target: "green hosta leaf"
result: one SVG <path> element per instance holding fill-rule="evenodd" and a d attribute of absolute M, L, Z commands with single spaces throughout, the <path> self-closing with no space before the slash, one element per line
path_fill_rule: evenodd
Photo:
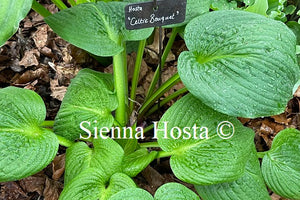
<path fill-rule="evenodd" d="M 99 56 L 113 56 L 123 51 L 122 41 L 141 40 L 147 38 L 152 32 L 153 28 L 136 30 L 126 30 L 124 21 L 125 13 L 125 9 L 124 8 L 127 3 L 123 2 L 109 2 L 107 3 L 100 1 L 96 3 L 87 3 L 78 5 L 68 9 L 66 9 L 44 19 L 54 31 L 65 40 L 89 52 Z"/>
<path fill-rule="evenodd" d="M 181 79 L 190 92 L 207 105 L 220 112 L 234 116 L 247 117 L 251 118 L 278 114 L 284 111 L 287 103 L 292 96 L 292 89 L 299 77 L 300 72 L 295 53 L 296 41 L 295 37 L 291 30 L 283 23 L 253 13 L 242 11 L 233 10 L 231 11 L 217 11 L 208 13 L 200 16 L 191 21 L 187 26 L 185 30 L 185 39 L 187 47 L 191 51 L 181 53 L 178 60 L 178 72 Z"/>
<path fill-rule="evenodd" d="M 19 22 L 26 16 L 30 9 L 32 4 L 32 0 L 2 0 L 0 6 L 0 47 L 16 32 L 19 26 Z"/>
<path fill-rule="evenodd" d="M 138 188 L 129 188 L 131 189 L 126 189 L 119 192 L 113 195 L 109 200 L 153 200 L 153 199 L 152 195 L 148 192 L 142 189 Z"/>
<path fill-rule="evenodd" d="M 77 176 L 70 182 L 66 185 L 62 193 L 61 192 L 60 200 L 99 200 L 106 200 L 110 198 L 114 194 L 120 191 L 128 188 L 132 188 L 136 187 L 135 183 L 131 179 L 131 178 L 126 175 L 121 173 L 117 173 L 111 176 L 110 180 L 108 182 L 101 172 L 96 168 L 89 168 L 84 171 Z"/>
<path fill-rule="evenodd" d="M 285 24 L 293 31 L 293 32 L 296 36 L 297 40 L 296 44 L 299 45 L 300 45 L 300 24 L 299 24 L 295 21 L 290 21 Z"/>
<path fill-rule="evenodd" d="M 227 183 L 215 184 L 217 185 L 201 186 L 199 185 L 195 187 L 198 193 L 202 198 L 204 200 L 210 200 L 214 199 L 223 200 L 239 200 L 243 199 L 252 200 L 266 200 L 270 199 L 270 197 L 261 174 L 260 164 L 256 155 L 256 151 L 253 143 L 253 152 L 250 156 L 248 161 L 246 165 L 246 169 L 243 176 L 235 181 Z"/>
<path fill-rule="evenodd" d="M 246 128 L 234 117 L 227 116 L 217 112 L 206 106 L 200 101 L 190 94 L 178 101 L 164 114 L 160 121 L 156 132 L 158 136 L 158 143 L 163 150 L 171 154 L 170 163 L 172 170 L 177 177 L 182 180 L 189 183 L 206 185 L 224 182 L 233 181 L 243 175 L 254 134 L 250 129 Z M 174 127 L 179 127 L 182 133 L 180 137 L 178 128 L 174 129 Z M 173 127 L 174 133 L 172 137 L 171 131 Z M 191 134 L 184 133 L 184 130 Z M 197 137 L 194 139 L 194 134 Z"/>
<path fill-rule="evenodd" d="M 155 200 L 172 200 L 176 199 L 181 200 L 200 200 L 200 199 L 194 192 L 182 185 L 178 183 L 167 183 L 158 188 L 158 189 L 155 194 Z"/>
<path fill-rule="evenodd" d="M 281 196 L 292 199 L 300 199 L 300 136 L 300 131 L 293 129 L 285 129 L 277 134 L 273 141 L 272 146 L 270 150 L 264 157 L 262 163 L 262 172 L 265 180 L 270 189 Z"/>
<path fill-rule="evenodd" d="M 157 152 L 153 151 L 149 153 L 147 149 L 146 148 L 142 148 L 124 157 L 122 165 L 123 169 L 123 173 L 124 173 L 130 176 L 130 177 L 134 177 L 139 173 L 145 168 L 156 158 Z"/>
<path fill-rule="evenodd" d="M 75 177 L 82 171 L 88 168 L 93 167 L 97 169 L 102 172 L 102 176 L 107 180 L 115 173 L 121 171 L 121 165 L 124 153 L 122 148 L 113 140 L 110 138 L 106 139 L 100 139 L 94 140 L 93 144 L 93 148 L 88 147 L 88 145 L 83 142 L 76 143 L 67 149 L 66 158 L 65 184 L 67 183 Z"/>
<path fill-rule="evenodd" d="M 46 114 L 46 109 L 42 98 L 34 92 L 29 90 L 12 87 L 8 87 L 0 90 L 0 159 L 0 182 L 16 180 L 29 176 L 38 172 L 48 165 L 56 155 L 58 148 L 58 140 L 54 133 L 46 129 L 38 127 L 44 121 Z"/>
<path fill-rule="evenodd" d="M 181 23 L 177 24 L 169 25 L 165 27 L 171 28 L 176 27 L 177 27 L 185 25 L 194 18 L 204 13 L 209 11 L 211 0 L 200 0 L 202 1 L 196 0 L 187 0 L 186 11 L 185 21 Z"/>
<path fill-rule="evenodd" d="M 193 192 L 189 189 L 182 185 L 178 183 L 167 183 L 158 188 L 158 189 L 155 194 L 154 200 L 174 200 L 172 199 L 179 200 L 200 200 L 200 198 Z M 153 197 L 146 191 L 142 189 L 138 188 L 130 188 L 121 191 L 111 197 L 109 200 L 153 200 Z"/>
<path fill-rule="evenodd" d="M 250 6 L 249 6 L 244 10 L 246 11 L 255 13 L 265 16 L 267 16 L 266 11 L 267 13 L 268 7 L 268 0 L 256 0 L 254 4 Z"/>
<path fill-rule="evenodd" d="M 90 131 L 92 137 L 95 137 L 94 131 L 94 127 L 98 127 L 97 134 L 99 138 L 99 131 L 101 127 L 110 127 L 113 125 L 114 119 L 111 112 L 117 108 L 118 102 L 113 87 L 113 76 L 110 74 L 106 74 L 87 69 L 82 69 L 72 81 L 63 100 L 59 111 L 55 119 L 54 128 L 54 132 L 59 135 L 61 135 L 71 140 L 79 139 L 80 135 L 85 138 L 84 134 Z M 81 123 L 82 128 L 79 127 Z"/>
<path fill-rule="evenodd" d="M 213 10 L 229 10 L 236 9 L 237 7 L 237 3 L 236 1 L 220 0 L 212 0 L 210 8 Z"/>

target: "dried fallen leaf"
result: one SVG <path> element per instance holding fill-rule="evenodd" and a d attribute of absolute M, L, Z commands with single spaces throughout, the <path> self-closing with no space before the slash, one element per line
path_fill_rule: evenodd
<path fill-rule="evenodd" d="M 51 91 L 51 96 L 54 98 L 59 100 L 62 101 L 67 90 L 67 87 L 65 86 L 59 86 L 58 81 L 58 79 L 51 79 L 50 82 L 50 88 L 52 92 Z"/>
<path fill-rule="evenodd" d="M 36 192 L 40 195 L 42 195 L 44 190 L 44 188 L 46 177 L 47 176 L 42 173 L 38 173 L 38 174 L 31 176 L 28 177 L 21 180 L 20 181 L 20 185 L 24 190 L 26 193 L 31 192 Z"/>
<path fill-rule="evenodd" d="M 48 178 L 46 178 L 45 184 L 45 188 L 43 193 L 44 199 L 45 200 L 58 200 L 59 198 L 59 196 L 63 188 L 63 184 L 57 181 L 52 180 Z"/>
<path fill-rule="evenodd" d="M 40 54 L 38 50 L 36 49 L 31 49 L 33 50 L 29 50 L 25 51 L 25 54 L 22 59 L 19 63 L 19 65 L 23 65 L 26 68 L 30 66 L 37 66 L 39 64 L 38 59 L 40 56 Z"/>
<path fill-rule="evenodd" d="M 27 198 L 27 196 L 19 185 L 15 182 L 5 182 L 0 184 L 0 200 L 22 200 Z"/>
<path fill-rule="evenodd" d="M 47 24 L 45 24 L 37 27 L 37 31 L 33 34 L 33 39 L 36 46 L 36 47 L 40 49 L 41 48 L 46 46 L 47 45 L 48 37 L 48 28 L 49 28 Z"/>
<path fill-rule="evenodd" d="M 52 179 L 57 181 L 61 177 L 64 172 L 65 168 L 65 154 L 61 154 L 61 155 L 56 156 L 53 161 L 52 164 L 52 170 L 53 172 Z"/>

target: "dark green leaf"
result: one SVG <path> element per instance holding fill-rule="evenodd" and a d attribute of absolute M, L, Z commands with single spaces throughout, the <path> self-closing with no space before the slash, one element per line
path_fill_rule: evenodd
<path fill-rule="evenodd" d="M 95 3 L 86 3 L 63 10 L 44 19 L 54 31 L 65 40 L 73 44 L 98 56 L 113 56 L 123 51 L 122 41 L 132 41 L 146 39 L 152 32 L 153 28 L 128 31 L 130 30 L 125 29 L 125 25 L 124 20 L 125 12 L 124 8 L 127 3 L 123 2 L 110 2 L 106 3 L 102 1 Z"/>
<path fill-rule="evenodd" d="M 271 190 L 283 197 L 291 199 L 300 199 L 300 136 L 300 131 L 293 129 L 285 129 L 277 134 L 274 139 L 270 150 L 264 157 L 262 163 L 262 170 L 263 176 L 267 184 Z"/>
<path fill-rule="evenodd" d="M 0 11 L 0 47 L 16 32 L 19 26 L 19 22 L 26 16 L 30 9 L 32 4 L 32 0 L 1 0 Z"/>
<path fill-rule="evenodd" d="M 299 78 L 300 72 L 295 53 L 296 41 L 295 35 L 288 28 L 285 24 L 253 13 L 242 11 L 233 10 L 231 11 L 216 11 L 201 15 L 190 22 L 185 29 L 185 37 L 186 44 L 190 51 L 181 53 L 178 60 L 178 72 L 181 79 L 190 92 L 207 105 L 218 111 L 229 115 L 252 118 L 257 117 L 275 115 L 283 112 L 288 102 L 292 97 L 292 88 Z"/>
<path fill-rule="evenodd" d="M 58 113 L 55 119 L 54 130 L 55 133 L 71 140 L 74 140 L 80 138 L 80 134 L 83 138 L 90 136 L 95 138 L 100 136 L 99 132 L 102 127 L 110 128 L 113 125 L 114 119 L 111 112 L 117 108 L 118 102 L 113 87 L 113 76 L 110 74 L 97 72 L 89 69 L 82 69 L 72 81 L 66 93 Z M 95 136 L 94 127 L 97 127 L 97 136 Z M 91 134 L 86 135 L 89 130 Z M 79 128 L 81 123 L 83 128 Z"/>
<path fill-rule="evenodd" d="M 42 98 L 34 92 L 29 90 L 12 87 L 8 87 L 0 90 L 0 156 L 1 154 L 0 163 L 0 182 L 17 180 L 29 176 L 38 172 L 48 165 L 56 155 L 58 148 L 58 142 L 57 138 L 53 132 L 39 127 L 44 120 L 46 115 L 46 109 Z"/>
<path fill-rule="evenodd" d="M 206 185 L 224 182 L 233 181 L 237 179 L 243 175 L 254 135 L 253 131 L 245 127 L 234 117 L 227 116 L 217 112 L 206 106 L 200 101 L 190 94 L 178 101 L 164 114 L 159 123 L 157 131 L 158 135 L 158 143 L 163 150 L 171 154 L 170 163 L 172 170 L 177 177 L 182 180 L 189 183 Z M 181 137 L 178 129 L 173 127 L 180 127 Z M 186 126 L 186 132 L 191 132 L 188 134 L 183 132 Z M 174 131 L 173 137 L 171 131 L 172 127 Z"/>

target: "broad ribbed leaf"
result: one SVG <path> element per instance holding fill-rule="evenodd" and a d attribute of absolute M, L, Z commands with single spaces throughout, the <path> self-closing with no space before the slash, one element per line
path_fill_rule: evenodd
<path fill-rule="evenodd" d="M 100 139 L 94 140 L 93 144 L 93 148 L 88 147 L 87 143 L 81 142 L 76 143 L 67 149 L 66 157 L 65 184 L 66 184 L 79 174 L 82 171 L 88 168 L 92 167 L 96 168 L 102 172 L 102 176 L 108 180 L 113 174 L 117 172 L 121 172 L 121 165 L 124 153 L 122 148 L 112 139 L 108 138 L 109 139 Z"/>
<path fill-rule="evenodd" d="M 300 199 L 300 131 L 293 129 L 285 129 L 277 134 L 273 141 L 271 149 L 264 157 L 262 163 L 262 170 L 263 176 L 269 188 L 276 193 L 283 197 L 291 199 Z"/>
<path fill-rule="evenodd" d="M 54 127 L 54 131 L 56 134 L 61 135 L 71 140 L 79 139 L 80 135 L 85 138 L 89 136 L 86 129 L 90 130 L 90 136 L 95 138 L 94 127 L 98 127 L 97 136 L 99 137 L 99 131 L 101 127 L 105 127 L 109 128 L 113 125 L 114 119 L 111 112 L 117 108 L 118 102 L 113 87 L 113 76 L 110 74 L 106 74 L 87 69 L 82 69 L 72 81 L 63 100 L 59 111 L 55 119 Z M 82 128 L 79 127 L 81 123 Z"/>
<path fill-rule="evenodd" d="M 17 180 L 29 176 L 38 172 L 48 165 L 56 155 L 58 148 L 58 142 L 57 138 L 53 132 L 38 126 L 44 121 L 46 114 L 46 109 L 42 98 L 34 92 L 29 90 L 12 87 L 8 87 L 0 90 L 0 169 L 0 182 Z"/>
<path fill-rule="evenodd" d="M 126 189 L 119 192 L 113 195 L 109 200 L 153 200 L 153 199 L 152 195 L 148 192 L 140 188 L 129 188 L 131 189 Z"/>
<path fill-rule="evenodd" d="M 19 26 L 19 22 L 26 16 L 30 9 L 32 4 L 32 0 L 2 0 L 0 3 L 0 47 L 16 32 Z"/>
<path fill-rule="evenodd" d="M 114 194 L 122 190 L 129 188 L 134 188 L 136 187 L 135 183 L 131 179 L 131 178 L 126 175 L 121 173 L 117 173 L 111 176 L 110 180 L 108 181 L 103 176 L 102 171 L 95 168 L 89 168 L 84 171 L 77 176 L 70 182 L 66 185 L 60 196 L 60 200 L 106 200 L 110 198 Z"/>
<path fill-rule="evenodd" d="M 125 18 L 125 5 L 128 3 L 122 2 L 110 2 L 106 3 L 102 1 L 95 3 L 86 3 L 63 10 L 44 19 L 54 31 L 62 38 L 78 47 L 88 51 L 99 56 L 112 56 L 120 53 L 123 49 L 121 41 L 141 40 L 147 38 L 152 32 L 153 28 L 128 31 L 130 30 L 125 29 L 124 16 Z"/>
<path fill-rule="evenodd" d="M 208 107 L 193 96 L 190 93 L 178 101 L 164 114 L 159 123 L 157 131 L 158 137 L 158 143 L 163 150 L 171 154 L 170 163 L 172 170 L 177 177 L 183 181 L 190 183 L 206 185 L 232 181 L 236 180 L 243 175 L 253 139 L 254 135 L 253 131 L 243 126 L 235 117 L 231 117 L 217 112 Z M 172 137 L 171 130 L 174 127 L 179 127 L 181 133 L 181 137 L 178 128 L 174 128 Z M 190 132 L 189 135 L 183 131 Z"/>
<path fill-rule="evenodd" d="M 178 183 L 167 183 L 158 188 L 158 189 L 155 194 L 154 199 L 157 200 L 177 200 L 175 199 L 182 200 L 200 200 L 200 199 L 194 192 L 182 185 Z"/>
<path fill-rule="evenodd" d="M 149 151 L 145 148 L 142 148 L 124 157 L 122 164 L 123 172 L 124 173 L 131 177 L 134 177 L 150 164 L 156 157 L 157 153 L 156 151 L 148 152 Z"/>
<path fill-rule="evenodd" d="M 234 10 L 230 11 L 228 10 L 211 12 L 200 16 L 191 21 L 187 26 L 185 30 L 185 39 L 187 47 L 190 51 L 181 53 L 178 60 L 178 71 L 181 79 L 190 92 L 207 105 L 218 111 L 229 115 L 252 118 L 257 117 L 274 115 L 283 112 L 289 99 L 292 97 L 292 90 L 294 85 L 298 79 L 300 72 L 299 67 L 296 63 L 296 57 L 295 53 L 296 41 L 295 35 L 288 28 L 285 24 L 254 13 Z"/>
<path fill-rule="evenodd" d="M 243 176 L 235 181 L 227 183 L 215 184 L 217 185 L 201 186 L 199 185 L 195 186 L 196 190 L 203 200 L 215 200 L 213 199 L 222 200 L 241 200 L 245 199 L 250 200 L 266 200 L 270 199 L 270 197 L 266 187 L 261 173 L 260 164 L 256 155 L 256 150 L 253 142 L 253 153 L 249 155 L 249 159 L 246 165 L 246 169 Z"/>

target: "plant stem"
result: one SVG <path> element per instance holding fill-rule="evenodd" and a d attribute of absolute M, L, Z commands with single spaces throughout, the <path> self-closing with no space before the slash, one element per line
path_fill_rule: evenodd
<path fill-rule="evenodd" d="M 114 58 L 113 59 L 113 66 L 114 84 L 116 92 L 119 105 L 117 109 L 116 110 L 116 115 L 115 117 L 118 122 L 121 126 L 125 126 L 127 122 L 127 116 L 128 98 L 127 77 L 127 69 L 126 64 L 124 58 L 124 52 L 122 52 L 112 57 Z M 122 45 L 125 50 L 125 45 L 121 40 L 121 38 L 119 38 L 119 45 Z"/>
<path fill-rule="evenodd" d="M 263 158 L 268 151 L 264 151 L 266 152 L 257 152 L 258 159 L 259 158 Z"/>
<path fill-rule="evenodd" d="M 154 124 L 149 125 L 148 127 L 144 128 L 144 133 L 145 133 L 153 129 L 154 128 Z"/>
<path fill-rule="evenodd" d="M 60 0 L 50 0 L 61 10 L 63 10 L 67 8 L 67 6 Z"/>
<path fill-rule="evenodd" d="M 172 87 L 177 84 L 180 80 L 178 73 L 176 73 L 162 85 L 159 89 L 154 92 L 154 94 L 149 97 L 142 106 L 139 112 L 139 118 L 143 116 L 146 111 L 153 105 L 158 98 L 159 98 L 167 91 Z"/>
<path fill-rule="evenodd" d="M 177 34 L 179 30 L 177 27 L 175 28 L 173 28 L 172 31 L 171 35 L 166 46 L 161 59 L 162 66 L 162 70 L 163 69 L 165 62 L 173 44 L 175 40 Z M 145 100 L 147 100 L 153 93 L 156 85 L 158 81 L 159 75 L 159 67 L 157 67 L 151 83 L 146 96 Z"/>
<path fill-rule="evenodd" d="M 159 150 L 156 158 L 160 158 L 172 156 L 174 154 L 172 152 L 160 151 Z"/>
<path fill-rule="evenodd" d="M 136 98 L 136 91 L 138 83 L 138 81 L 141 65 L 142 60 L 145 46 L 146 44 L 146 40 L 141 40 L 139 43 L 139 45 L 137 53 L 136 59 L 133 76 L 132 79 L 131 89 L 130 98 L 131 99 L 129 108 L 130 108 L 129 114 L 131 114 L 134 108 L 134 102 Z"/>
<path fill-rule="evenodd" d="M 75 6 L 76 4 L 77 3 L 73 0 L 68 0 L 68 1 L 71 6 Z"/>
<path fill-rule="evenodd" d="M 147 142 L 143 143 L 139 143 L 139 146 L 142 148 L 156 147 L 160 147 L 158 143 L 159 142 Z"/>
<path fill-rule="evenodd" d="M 186 93 L 188 91 L 187 88 L 186 89 L 185 87 L 175 92 L 163 99 L 160 103 L 160 107 L 164 105 L 180 95 Z M 147 116 L 153 113 L 159 109 L 159 107 L 157 103 L 156 105 L 151 108 L 145 115 L 146 116 Z"/>
<path fill-rule="evenodd" d="M 49 11 L 43 6 L 35 0 L 33 0 L 32 5 L 32 9 L 35 11 L 43 17 L 45 18 L 46 17 L 51 15 L 51 12 Z"/>
<path fill-rule="evenodd" d="M 44 121 L 41 125 L 43 127 L 53 127 L 54 125 L 54 121 L 52 120 L 48 120 Z"/>
<path fill-rule="evenodd" d="M 66 147 L 69 147 L 73 144 L 75 143 L 59 135 L 56 135 L 59 141 L 59 144 Z"/>

